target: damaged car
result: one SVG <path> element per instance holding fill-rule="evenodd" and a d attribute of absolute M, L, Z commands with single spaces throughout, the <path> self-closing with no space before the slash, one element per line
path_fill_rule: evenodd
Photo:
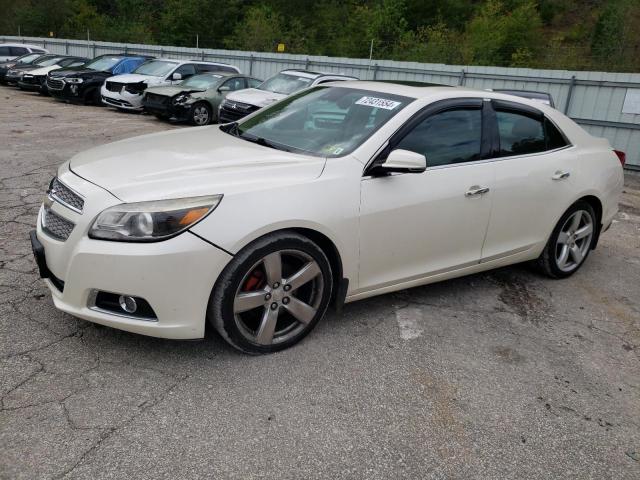
<path fill-rule="evenodd" d="M 253 87 L 259 85 L 261 81 L 247 76 L 221 72 L 195 75 L 177 85 L 148 88 L 143 97 L 142 104 L 145 111 L 154 115 L 161 119 L 168 119 L 172 121 L 187 122 L 193 125 L 202 126 L 217 122 L 218 107 L 227 94 L 234 91 Z"/>
<path fill-rule="evenodd" d="M 90 104 L 102 106 L 100 94 L 100 89 L 106 79 L 114 75 L 128 73 L 153 57 L 148 56 L 136 55 L 106 54 L 97 57 L 80 67 L 67 67 L 47 73 L 47 87 L 49 94 L 58 99 L 75 103 Z"/>
<path fill-rule="evenodd" d="M 147 87 L 176 85 L 188 78 L 200 73 L 216 71 L 240 74 L 238 67 L 221 63 L 198 61 L 186 61 L 166 59 L 155 59 L 140 66 L 130 74 L 113 76 L 107 79 L 101 90 L 101 99 L 104 104 L 121 110 L 138 111 L 143 111 L 142 98 Z"/>

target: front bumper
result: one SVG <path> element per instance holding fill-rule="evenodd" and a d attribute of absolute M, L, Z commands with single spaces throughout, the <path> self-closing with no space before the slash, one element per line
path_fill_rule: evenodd
<path fill-rule="evenodd" d="M 18 83 L 19 88 L 30 91 L 46 91 L 46 77 L 36 77 L 31 76 L 27 77 L 23 77 Z"/>
<path fill-rule="evenodd" d="M 169 118 L 169 119 L 182 122 L 190 119 L 193 103 L 189 104 L 173 104 L 170 102 L 166 104 L 154 103 L 143 101 L 143 106 L 144 110 L 152 114 Z"/>
<path fill-rule="evenodd" d="M 77 103 L 84 103 L 85 89 L 88 87 L 84 84 L 71 84 L 67 83 L 62 80 L 56 79 L 53 83 L 48 79 L 46 84 L 49 95 L 57 99 Z"/>
<path fill-rule="evenodd" d="M 106 105 L 122 109 L 136 111 L 142 111 L 143 108 L 142 103 L 142 94 L 134 94 L 127 92 L 125 88 L 118 92 L 107 90 L 106 83 L 102 85 L 100 92 L 101 94 L 102 103 Z"/>
<path fill-rule="evenodd" d="M 57 240 L 42 229 L 43 205 L 38 216 L 34 253 L 40 243 L 42 254 L 36 254 L 36 261 L 50 289 L 56 308 L 77 317 L 99 324 L 139 334 L 172 339 L 195 339 L 204 337 L 207 305 L 211 291 L 220 273 L 233 257 L 187 231 L 169 240 L 152 243 L 113 242 L 89 239 L 87 232 L 99 209 L 93 210 L 89 204 L 97 197 L 109 195 L 103 191 L 87 192 L 98 187 L 89 187 L 84 191 L 77 187 L 86 183 L 78 177 L 75 186 L 69 184 L 70 174 L 61 178 L 77 192 L 89 193 L 84 213 L 76 213 L 56 202 L 51 205 L 50 210 L 76 224 L 66 241 Z M 158 318 L 153 321 L 96 309 L 92 302 L 96 291 L 139 297 L 147 301 Z"/>

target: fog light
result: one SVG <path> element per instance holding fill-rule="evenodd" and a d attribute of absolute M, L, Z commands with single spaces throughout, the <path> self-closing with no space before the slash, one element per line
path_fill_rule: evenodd
<path fill-rule="evenodd" d="M 138 307 L 136 301 L 133 297 L 129 296 L 122 296 L 122 294 L 119 298 L 119 304 L 122 309 L 123 310 L 128 313 L 135 313 Z"/>

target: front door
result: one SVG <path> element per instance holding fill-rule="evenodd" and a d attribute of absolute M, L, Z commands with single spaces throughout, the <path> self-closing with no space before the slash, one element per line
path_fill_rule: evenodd
<path fill-rule="evenodd" d="M 379 177 L 364 176 L 361 184 L 360 253 L 359 290 L 370 290 L 470 266 L 479 262 L 491 211 L 494 163 L 484 161 L 486 145 L 482 138 L 483 102 L 479 99 L 457 105 L 448 103 L 445 109 L 426 114 L 398 140 L 391 139 L 391 149 L 399 148 L 425 154 L 427 161 L 427 170 L 419 174 L 405 173 Z"/>

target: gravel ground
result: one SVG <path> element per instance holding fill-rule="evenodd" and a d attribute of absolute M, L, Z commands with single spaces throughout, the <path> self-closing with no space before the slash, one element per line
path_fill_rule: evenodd
<path fill-rule="evenodd" d="M 46 287 L 37 277 L 28 240 L 42 196 L 59 163 L 88 147 L 140 134 L 174 128 L 151 117 L 59 103 L 47 98 L 0 87 L 0 395 L 0 477 L 31 479 L 60 478 L 117 478 L 422 479 L 635 479 L 640 478 L 640 177 L 629 174 L 621 214 L 579 274 L 567 280 L 553 281 L 517 266 L 348 304 L 341 315 L 331 314 L 301 345 L 275 355 L 253 358 L 235 352 L 214 335 L 200 342 L 164 341 L 121 332 L 72 318 L 55 310 Z"/>

